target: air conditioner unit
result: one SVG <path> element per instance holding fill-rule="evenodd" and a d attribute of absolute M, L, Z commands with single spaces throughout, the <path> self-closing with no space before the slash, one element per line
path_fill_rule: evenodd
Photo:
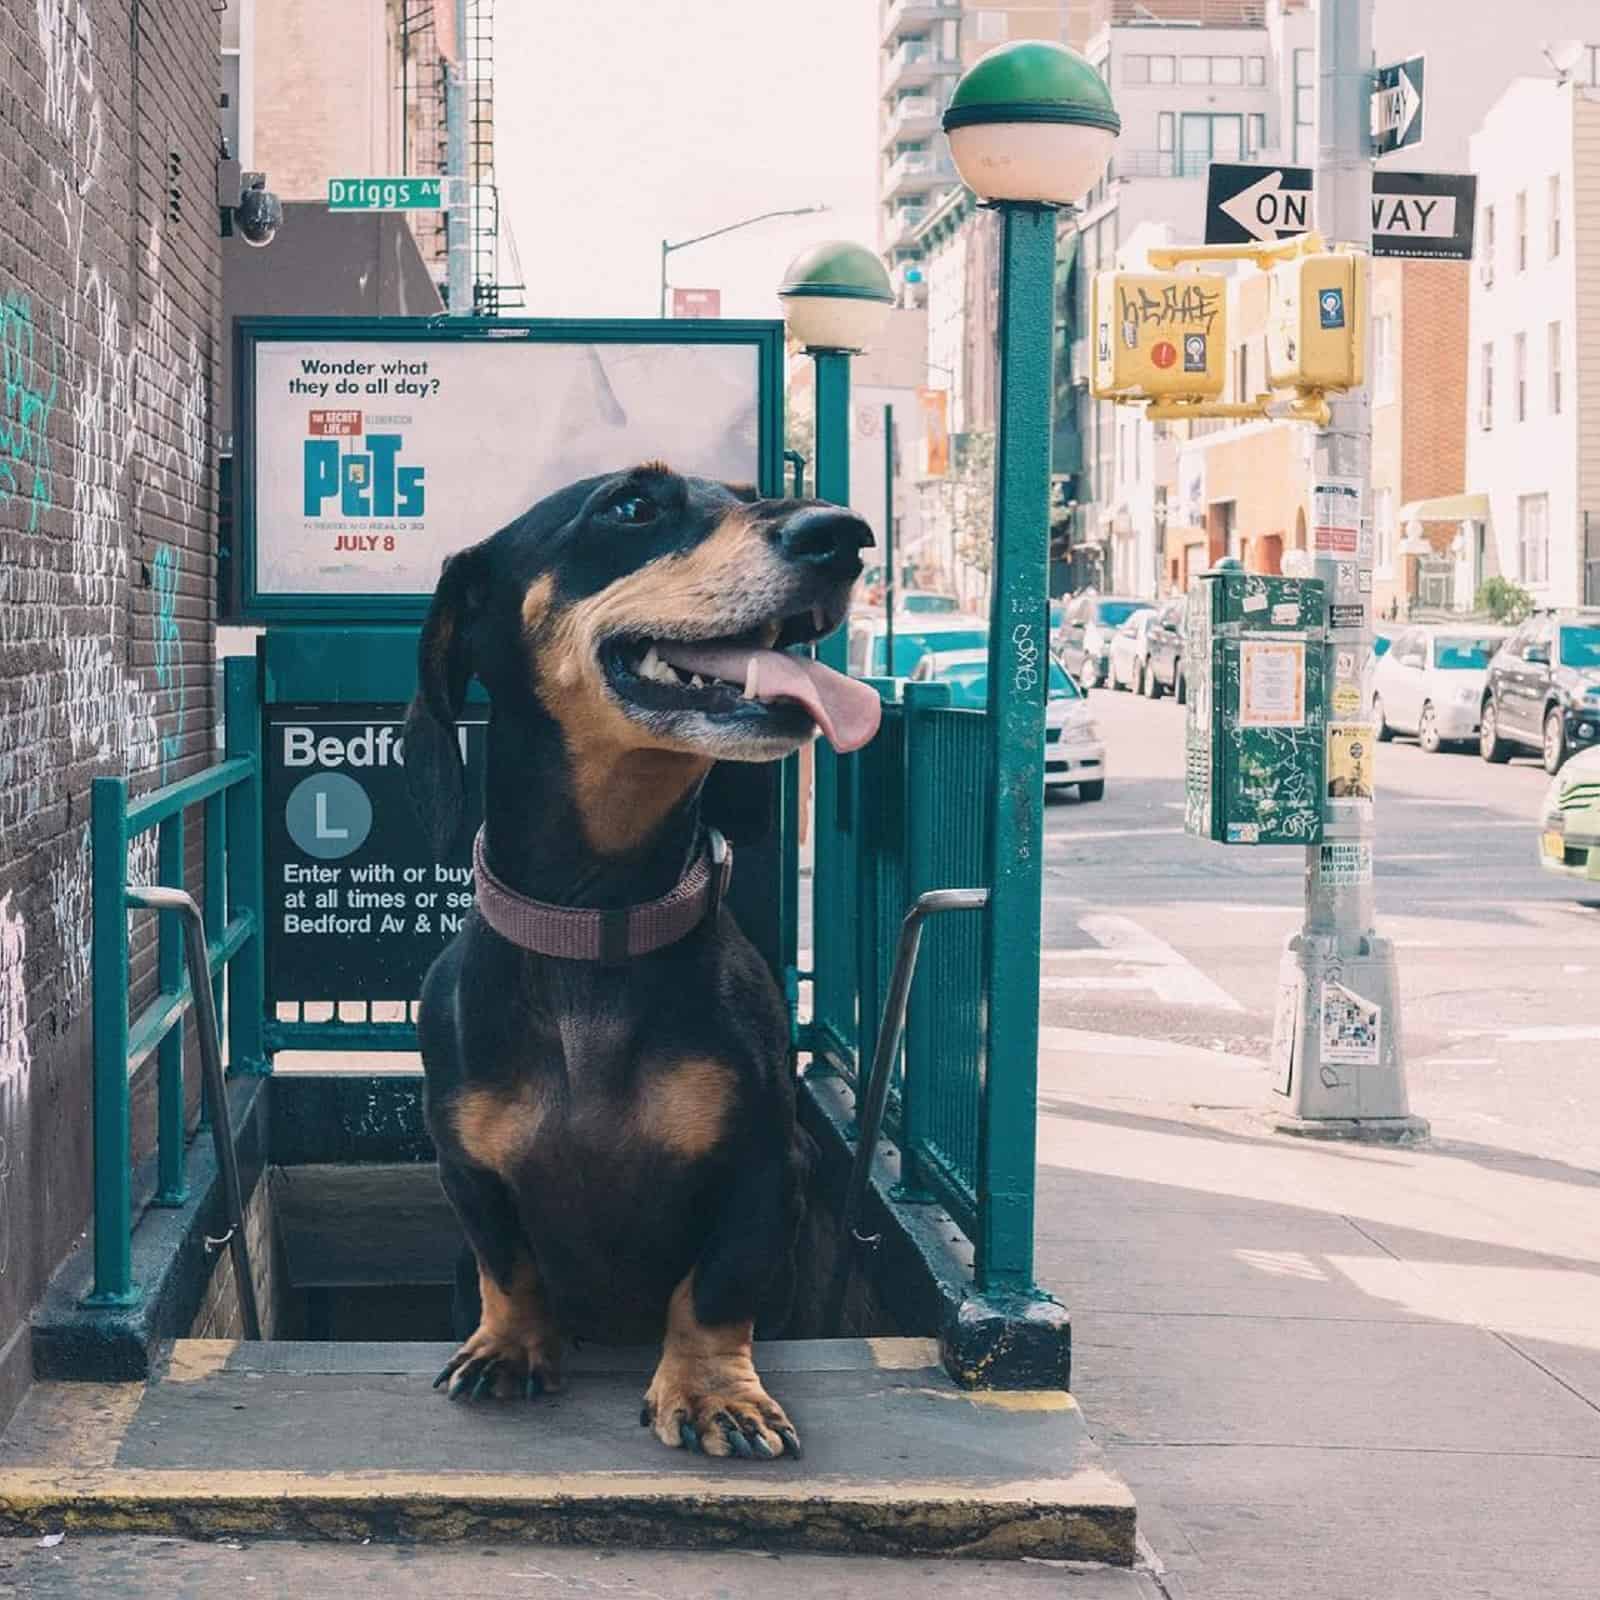
<path fill-rule="evenodd" d="M 1494 280 L 1494 267 L 1492 259 L 1487 257 L 1479 262 L 1479 273 L 1480 281 L 1484 287 L 1492 287 Z"/>
<path fill-rule="evenodd" d="M 1492 406 L 1485 405 L 1480 407 L 1479 414 L 1479 424 L 1480 430 L 1485 432 L 1492 431 L 1493 421 Z"/>

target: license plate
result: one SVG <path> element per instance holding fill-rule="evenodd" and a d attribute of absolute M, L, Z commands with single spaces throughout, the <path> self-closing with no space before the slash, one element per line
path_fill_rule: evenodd
<path fill-rule="evenodd" d="M 1559 862 L 1564 860 L 1565 854 L 1564 834 L 1554 831 L 1547 831 L 1542 836 L 1541 845 L 1543 853 L 1549 859 Z"/>

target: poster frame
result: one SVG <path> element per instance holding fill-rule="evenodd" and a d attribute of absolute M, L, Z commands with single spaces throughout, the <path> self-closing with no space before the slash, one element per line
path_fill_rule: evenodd
<path fill-rule="evenodd" d="M 430 594 L 261 592 L 257 582 L 260 533 L 257 520 L 256 355 L 263 344 L 305 341 L 328 343 L 382 342 L 406 345 L 469 342 L 571 344 L 749 345 L 757 351 L 758 489 L 765 498 L 782 496 L 783 436 L 784 324 L 776 319 L 573 319 L 337 317 L 262 316 L 237 318 L 233 335 L 233 391 L 235 403 L 234 549 L 223 553 L 234 574 L 229 621 L 247 624 L 421 624 Z M 484 527 L 478 538 L 495 530 Z"/>

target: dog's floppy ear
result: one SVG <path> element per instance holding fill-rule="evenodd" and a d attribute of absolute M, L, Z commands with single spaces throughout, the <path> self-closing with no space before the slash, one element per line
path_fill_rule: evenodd
<path fill-rule="evenodd" d="M 482 601 L 482 547 L 474 547 L 447 558 L 422 628 L 419 645 L 417 693 L 408 710 L 403 737 L 405 773 L 414 806 L 438 858 L 446 857 L 456 849 L 466 807 L 465 774 L 456 727 L 473 669 L 468 633 L 470 624 Z"/>
<path fill-rule="evenodd" d="M 712 766 L 701 790 L 701 812 L 704 823 L 719 830 L 734 846 L 751 846 L 764 840 L 776 827 L 781 763 L 720 761 Z"/>

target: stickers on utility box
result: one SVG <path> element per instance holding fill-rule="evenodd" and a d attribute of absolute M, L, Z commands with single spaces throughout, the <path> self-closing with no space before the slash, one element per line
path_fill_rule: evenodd
<path fill-rule="evenodd" d="M 1352 717 L 1359 713 L 1361 700 L 1359 687 L 1352 683 L 1338 683 L 1335 687 L 1331 696 L 1331 707 L 1335 715 L 1345 718 Z"/>
<path fill-rule="evenodd" d="M 1316 555 L 1355 558 L 1358 552 L 1363 506 L 1362 481 L 1352 478 L 1329 478 L 1314 483 L 1312 494 L 1314 529 L 1313 550 Z"/>
<path fill-rule="evenodd" d="M 1297 728 L 1305 726 L 1305 643 L 1297 640 L 1247 639 L 1240 641 L 1240 693 L 1238 720 L 1240 728 Z"/>
<path fill-rule="evenodd" d="M 1324 1065 L 1336 1064 L 1376 1066 L 1380 1062 L 1382 1022 L 1380 1007 L 1339 983 L 1324 980 L 1322 987 L 1321 1020 L 1321 1060 Z"/>

